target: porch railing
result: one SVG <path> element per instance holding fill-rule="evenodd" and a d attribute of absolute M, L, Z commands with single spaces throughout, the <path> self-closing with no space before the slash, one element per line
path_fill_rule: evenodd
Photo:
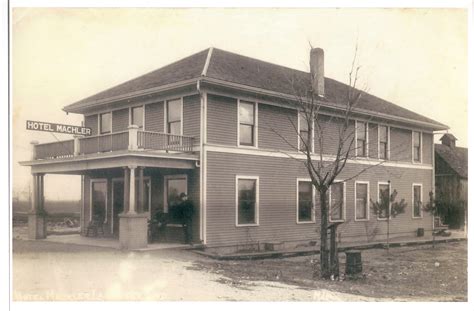
<path fill-rule="evenodd" d="M 74 140 L 67 140 L 63 141 L 41 144 L 35 145 L 35 159 L 44 159 L 65 158 L 69 158 L 74 156 Z"/>
<path fill-rule="evenodd" d="M 45 159 L 68 158 L 84 154 L 91 154 L 105 152 L 125 150 L 159 150 L 181 152 L 193 152 L 194 138 L 189 136 L 175 135 L 164 133 L 137 130 L 139 129 L 132 125 L 127 131 L 116 132 L 107 134 L 84 137 L 76 137 L 72 140 L 41 144 L 34 143 L 33 155 L 33 159 Z"/>
<path fill-rule="evenodd" d="M 90 154 L 94 153 L 103 152 L 123 150 L 127 150 L 129 143 L 129 135 L 128 131 L 123 131 L 119 132 L 93 136 L 81 138 L 79 140 L 79 146 L 80 154 Z"/>
<path fill-rule="evenodd" d="M 162 133 L 146 131 L 138 131 L 138 137 L 137 142 L 138 148 L 146 149 L 159 150 L 173 151 L 188 152 L 192 152 L 193 148 L 194 138 L 189 136 L 175 135 L 166 133 Z"/>

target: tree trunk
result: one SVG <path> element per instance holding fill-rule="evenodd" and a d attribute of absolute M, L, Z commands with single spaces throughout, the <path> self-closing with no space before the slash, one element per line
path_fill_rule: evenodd
<path fill-rule="evenodd" d="M 334 277 L 338 277 L 339 275 L 339 264 L 338 257 L 337 236 L 337 224 L 332 224 L 330 227 L 330 261 L 331 273 Z"/>
<path fill-rule="evenodd" d="M 320 274 L 321 278 L 326 279 L 330 278 L 331 274 L 331 271 L 329 263 L 329 258 L 328 239 L 327 235 L 328 229 L 328 213 L 327 190 L 321 189 L 320 193 L 321 215 L 321 225 L 320 238 L 321 242 L 320 249 Z"/>
<path fill-rule="evenodd" d="M 387 251 L 388 253 L 390 248 L 389 243 L 390 227 L 390 218 L 387 218 Z"/>

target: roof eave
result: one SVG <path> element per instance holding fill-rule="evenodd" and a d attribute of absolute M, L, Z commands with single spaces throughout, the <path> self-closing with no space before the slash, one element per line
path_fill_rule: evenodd
<path fill-rule="evenodd" d="M 209 77 L 202 77 L 202 81 L 217 85 L 225 86 L 239 90 L 249 91 L 258 93 L 262 95 L 278 97 L 281 98 L 294 101 L 296 96 L 290 94 L 273 91 L 256 87 L 248 86 L 240 84 Z M 434 130 L 446 130 L 450 128 L 443 124 L 438 124 L 416 120 L 411 119 L 378 112 L 375 112 L 360 108 L 355 108 L 354 112 L 370 116 L 382 118 L 411 124 L 423 127 L 427 127 Z M 317 101 L 324 107 L 335 109 L 345 109 L 345 107 L 337 103 L 330 102 L 326 101 Z"/>
<path fill-rule="evenodd" d="M 92 108 L 111 103 L 117 101 L 131 99 L 139 96 L 150 95 L 156 93 L 167 91 L 177 88 L 192 85 L 196 83 L 200 78 L 193 78 L 186 80 L 177 82 L 156 87 L 123 94 L 94 101 L 86 102 L 82 103 L 78 102 L 73 103 L 62 108 L 66 113 L 83 113 Z"/>

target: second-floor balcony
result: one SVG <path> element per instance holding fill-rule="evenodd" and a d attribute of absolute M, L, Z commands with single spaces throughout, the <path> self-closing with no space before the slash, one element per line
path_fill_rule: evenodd
<path fill-rule="evenodd" d="M 132 126 L 129 130 L 99 135 L 84 137 L 75 137 L 74 139 L 62 141 L 34 145 L 34 160 L 71 158 L 76 156 L 126 150 L 137 151 L 159 151 L 181 153 L 192 153 L 194 149 L 194 138 L 189 136 L 176 135 L 165 133 L 140 130 Z"/>

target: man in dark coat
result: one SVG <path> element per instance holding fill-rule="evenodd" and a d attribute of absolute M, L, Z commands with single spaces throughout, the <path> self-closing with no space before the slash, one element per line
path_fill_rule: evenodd
<path fill-rule="evenodd" d="M 188 199 L 186 194 L 181 192 L 180 196 L 180 200 L 181 200 L 177 207 L 178 210 L 181 217 L 184 232 L 185 242 L 187 244 L 192 242 L 192 221 L 194 213 L 194 206 L 192 202 Z"/>

